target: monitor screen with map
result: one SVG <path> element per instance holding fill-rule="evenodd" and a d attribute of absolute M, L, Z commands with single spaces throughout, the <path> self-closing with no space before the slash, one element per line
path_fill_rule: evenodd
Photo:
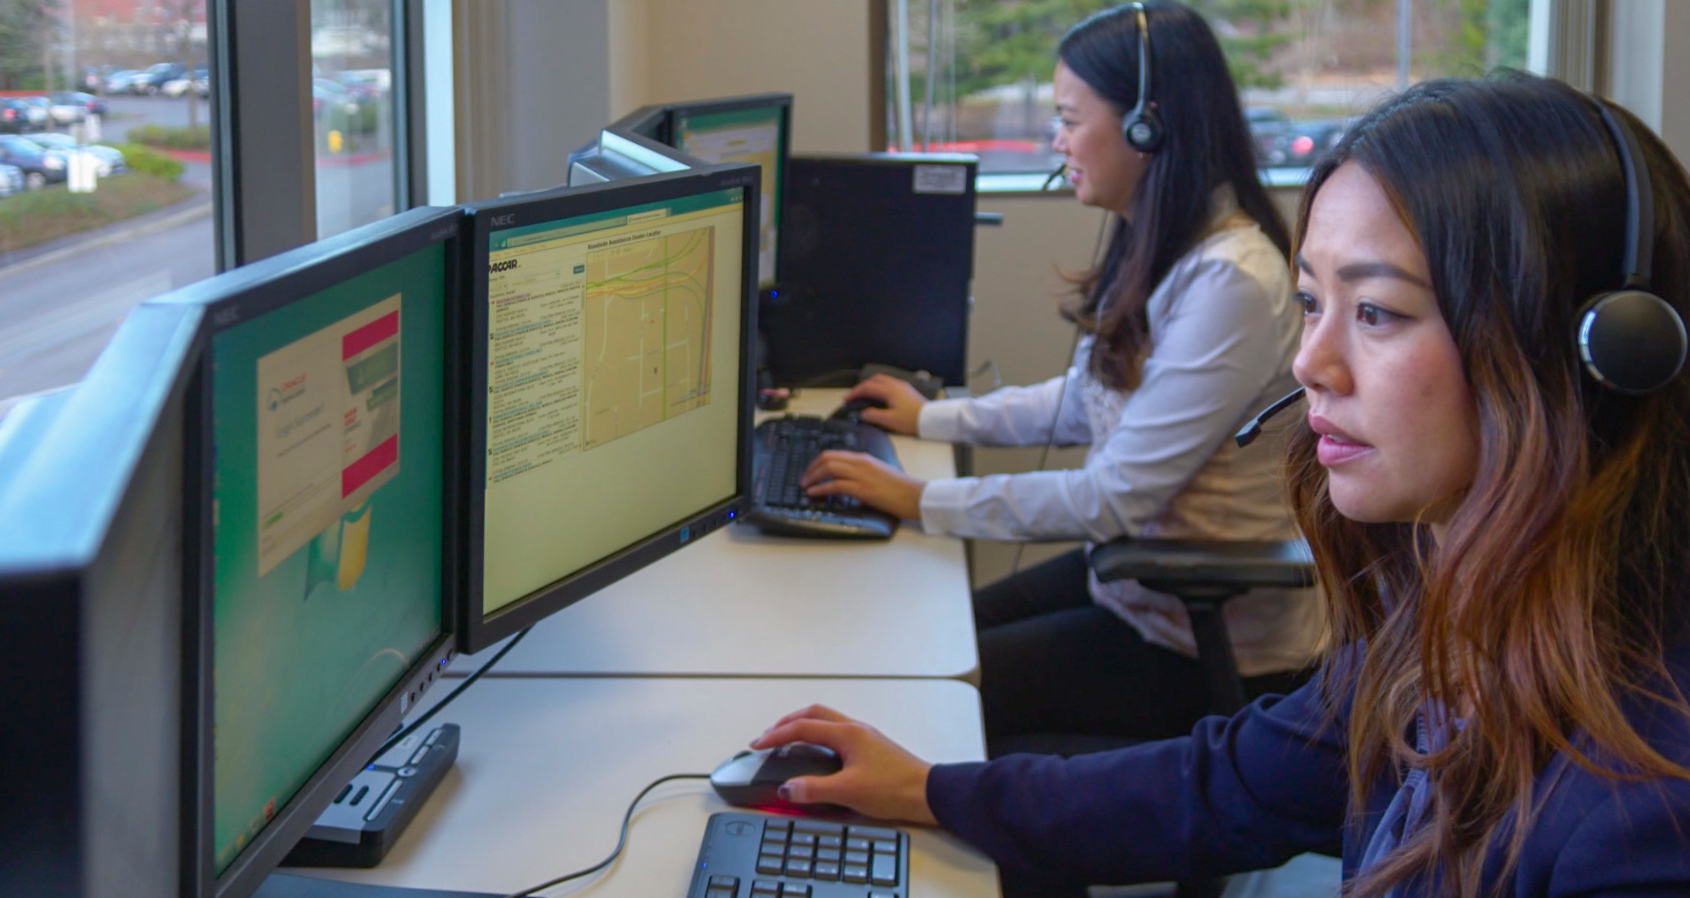
<path fill-rule="evenodd" d="M 748 291 L 755 281 L 758 170 L 744 164 L 574 188 L 474 207 L 472 245 L 485 257 L 472 260 L 471 390 L 469 400 L 470 554 L 460 646 L 473 653 L 732 520 L 745 491 L 751 391 L 747 353 L 754 305 Z"/>

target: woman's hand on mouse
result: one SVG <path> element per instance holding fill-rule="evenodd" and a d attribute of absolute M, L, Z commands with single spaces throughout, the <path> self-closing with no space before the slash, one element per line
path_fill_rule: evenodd
<path fill-rule="evenodd" d="M 750 744 L 758 750 L 793 742 L 806 742 L 826 746 L 838 754 L 843 764 L 839 772 L 825 776 L 792 777 L 781 787 L 783 799 L 798 804 L 825 803 L 841 805 L 868 816 L 927 825 L 937 824 L 926 798 L 926 783 L 931 764 L 911 754 L 872 727 L 822 705 L 813 705 L 785 716 Z"/>
<path fill-rule="evenodd" d="M 917 424 L 920 411 L 928 400 L 906 381 L 884 374 L 876 374 L 853 387 L 845 394 L 844 401 L 867 399 L 880 403 L 885 408 L 867 407 L 857 413 L 858 419 L 892 432 L 911 435 L 917 434 Z"/>
<path fill-rule="evenodd" d="M 831 450 L 817 454 L 803 474 L 799 483 L 810 497 L 840 495 L 852 497 L 872 507 L 904 519 L 920 519 L 920 499 L 926 481 L 910 477 L 875 457 L 863 453 L 839 450 Z"/>

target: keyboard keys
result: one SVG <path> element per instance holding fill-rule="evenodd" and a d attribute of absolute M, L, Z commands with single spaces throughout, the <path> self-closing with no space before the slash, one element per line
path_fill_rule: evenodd
<path fill-rule="evenodd" d="M 876 885 L 896 885 L 898 880 L 896 855 L 878 852 L 873 855 L 873 859 L 870 871 L 870 881 Z"/>
<path fill-rule="evenodd" d="M 883 827 L 862 827 L 825 820 L 778 818 L 743 812 L 726 812 L 712 816 L 709 833 L 699 857 L 694 882 L 687 894 L 696 898 L 908 898 L 907 861 L 901 857 L 909 841 L 899 831 Z"/>

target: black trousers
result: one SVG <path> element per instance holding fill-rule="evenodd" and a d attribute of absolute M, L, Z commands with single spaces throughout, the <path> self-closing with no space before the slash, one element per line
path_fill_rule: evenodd
<path fill-rule="evenodd" d="M 1122 747 L 1131 743 L 1185 735 L 1210 708 L 1207 685 L 1199 661 L 1147 641 L 1111 611 L 1093 603 L 1088 590 L 1086 560 L 1077 549 L 979 589 L 973 596 L 981 667 L 981 690 L 989 757 L 1021 752 L 1070 755 Z M 1084 888 L 1004 869 L 1001 880 L 1005 898 L 1085 896 Z M 1246 697 L 1293 691 L 1313 673 L 1305 670 L 1244 678 Z"/>

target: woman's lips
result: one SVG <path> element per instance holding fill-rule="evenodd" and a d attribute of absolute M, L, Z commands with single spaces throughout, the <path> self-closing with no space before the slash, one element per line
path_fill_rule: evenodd
<path fill-rule="evenodd" d="M 1317 460 L 1322 466 L 1331 467 L 1345 463 L 1371 451 L 1372 447 L 1365 444 L 1349 442 L 1330 435 L 1322 435 L 1317 445 Z"/>
<path fill-rule="evenodd" d="M 1317 459 L 1321 465 L 1328 467 L 1345 463 L 1371 451 L 1373 447 L 1357 440 L 1344 432 L 1323 416 L 1311 412 L 1308 417 L 1309 427 L 1321 436 L 1317 445 Z"/>

